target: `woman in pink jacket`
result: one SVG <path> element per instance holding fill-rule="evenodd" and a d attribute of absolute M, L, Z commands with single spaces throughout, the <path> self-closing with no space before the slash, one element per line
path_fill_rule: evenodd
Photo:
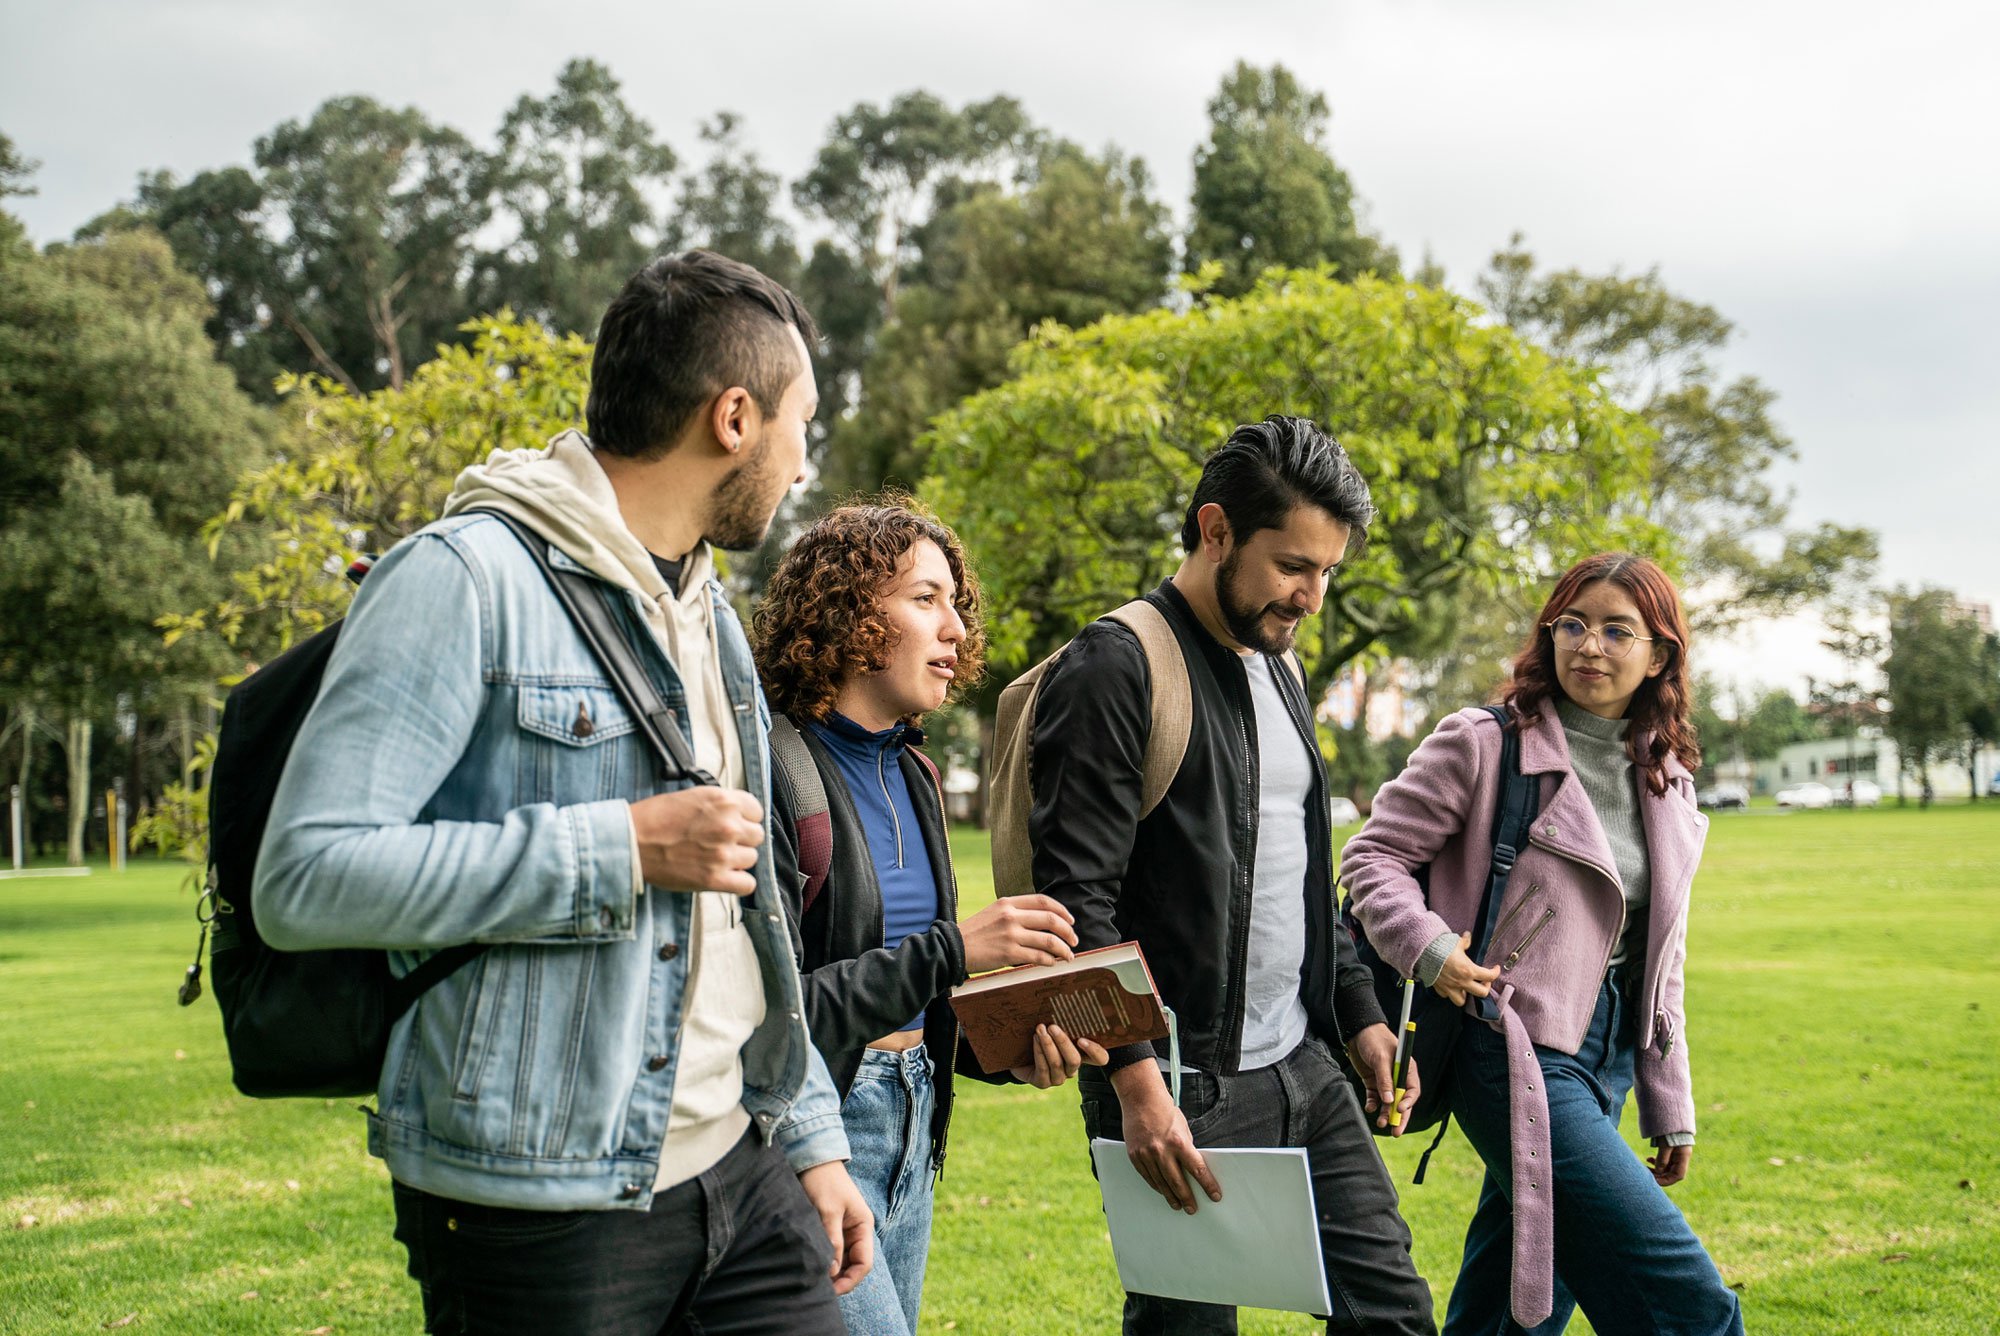
<path fill-rule="evenodd" d="M 1346 846 L 1341 877 L 1370 940 L 1386 961 L 1457 1005 L 1492 996 L 1500 1019 L 1490 1025 L 1467 1019 L 1454 1059 L 1450 1108 L 1488 1168 L 1444 1326 L 1446 1336 L 1563 1329 L 1578 1304 L 1599 1333 L 1742 1333 L 1739 1302 L 1664 1189 L 1688 1175 L 1696 1130 L 1683 1011 L 1687 910 L 1707 825 L 1694 800 L 1691 772 L 1700 759 L 1690 719 L 1686 623 L 1675 587 L 1653 562 L 1628 555 L 1597 555 L 1578 564 L 1558 582 L 1517 659 L 1504 697 L 1525 775 L 1538 777 L 1541 805 L 1505 889 L 1493 937 L 1479 962 L 1467 956 L 1492 853 L 1502 731 L 1491 714 L 1475 707 L 1446 718 L 1377 797 L 1368 825 Z M 1655 1148 L 1643 1165 L 1617 1131 L 1627 1092 L 1636 1092 L 1641 1133 Z"/>

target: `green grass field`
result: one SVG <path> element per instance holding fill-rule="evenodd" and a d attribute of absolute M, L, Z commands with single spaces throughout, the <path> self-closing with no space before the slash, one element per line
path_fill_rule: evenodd
<path fill-rule="evenodd" d="M 1674 1193 L 1742 1297 L 1752 1332 L 1987 1333 L 2000 1328 L 2000 1091 L 1993 962 L 2000 953 L 2000 804 L 1930 810 L 1718 815 L 1695 896 L 1688 991 L 1702 1137 L 1692 1178 Z M 360 1116 L 339 1102 L 251 1102 L 231 1092 L 211 999 L 184 1011 L 172 999 L 196 937 L 178 867 L 140 863 L 122 877 L 0 882 L 0 1334 L 120 1330 L 182 1333 L 411 1332 L 420 1324 L 391 1229 L 386 1174 L 363 1153 Z M 1115 1332 L 1119 1292 L 1071 1093 L 965 1086 L 939 1199 L 924 1329 L 996 1334 Z M 1420 1266 L 1443 1304 L 1477 1183 L 1476 1158 L 1454 1132 L 1422 1187 L 1403 1192 Z M 988 896 L 983 839 L 967 832 L 958 845 L 968 911 Z M 1245 1312 L 1245 1332 L 1307 1332 L 1316 1326 L 1298 1315 Z M 1406 1184 L 1418 1147 L 1391 1147 L 1391 1169 Z"/>

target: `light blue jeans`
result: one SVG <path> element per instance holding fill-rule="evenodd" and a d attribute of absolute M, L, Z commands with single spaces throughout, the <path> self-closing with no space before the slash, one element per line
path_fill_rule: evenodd
<path fill-rule="evenodd" d="M 875 1264 L 863 1282 L 840 1300 L 841 1314 L 851 1336 L 912 1336 L 917 1328 L 933 1216 L 933 1181 L 930 1162 L 930 1130 L 935 1098 L 932 1080 L 933 1065 L 922 1043 L 902 1054 L 868 1049 L 841 1109 L 851 1151 L 849 1174 L 875 1216 Z"/>

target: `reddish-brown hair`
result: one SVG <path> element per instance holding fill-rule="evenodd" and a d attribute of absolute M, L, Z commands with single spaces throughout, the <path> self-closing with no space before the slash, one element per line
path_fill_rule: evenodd
<path fill-rule="evenodd" d="M 916 499 L 893 491 L 875 501 L 844 504 L 814 523 L 783 556 L 753 615 L 756 665 L 771 707 L 797 720 L 823 721 L 831 711 L 841 685 L 852 675 L 883 670 L 898 634 L 880 608 L 880 598 L 904 557 L 919 541 L 932 541 L 944 554 L 956 587 L 953 603 L 965 627 L 948 702 L 981 680 L 985 645 L 980 588 L 956 535 Z"/>
<path fill-rule="evenodd" d="M 1662 569 L 1646 558 L 1620 553 L 1596 554 L 1576 564 L 1557 582 L 1512 666 L 1512 679 L 1501 695 L 1518 725 L 1539 721 L 1544 703 L 1564 697 L 1557 679 L 1553 636 L 1545 624 L 1562 614 L 1588 585 L 1607 580 L 1631 596 L 1655 641 L 1651 649 L 1666 648 L 1667 660 L 1660 673 L 1643 681 L 1629 708 L 1627 750 L 1654 795 L 1666 792 L 1665 758 L 1673 754 L 1692 772 L 1700 766 L 1700 747 L 1690 718 L 1692 699 L 1687 670 L 1688 628 L 1677 590 Z"/>

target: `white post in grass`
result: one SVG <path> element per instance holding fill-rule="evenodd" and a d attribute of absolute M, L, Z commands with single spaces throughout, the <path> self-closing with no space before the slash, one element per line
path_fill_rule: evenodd
<path fill-rule="evenodd" d="M 24 866 L 24 824 L 23 803 L 20 784 L 10 785 L 10 815 L 12 863 L 14 872 L 20 872 Z"/>
<path fill-rule="evenodd" d="M 108 813 L 112 836 L 112 857 L 111 872 L 123 872 L 125 868 L 126 840 L 126 807 L 122 796 L 122 779 L 114 787 L 109 794 L 110 804 Z"/>

